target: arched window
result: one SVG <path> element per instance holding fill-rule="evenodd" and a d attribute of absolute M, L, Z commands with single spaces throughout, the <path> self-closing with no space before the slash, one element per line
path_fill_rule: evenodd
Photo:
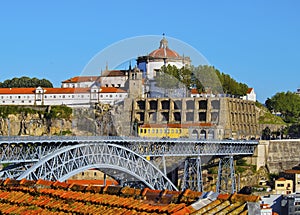
<path fill-rule="evenodd" d="M 200 139 L 206 139 L 206 132 L 203 128 L 200 132 Z"/>

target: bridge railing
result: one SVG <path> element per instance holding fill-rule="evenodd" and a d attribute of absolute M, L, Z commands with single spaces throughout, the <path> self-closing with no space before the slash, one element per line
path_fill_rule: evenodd
<path fill-rule="evenodd" d="M 41 142 L 45 141 L 48 142 L 52 142 L 77 141 L 81 142 L 98 141 L 102 142 L 107 140 L 110 141 L 122 142 L 126 141 L 131 142 L 152 142 L 165 143 L 180 142 L 182 143 L 187 142 L 191 143 L 192 142 L 197 143 L 201 142 L 202 143 L 215 143 L 232 144 L 236 143 L 239 144 L 243 143 L 252 145 L 256 145 L 259 143 L 255 140 L 229 140 L 207 139 L 185 138 L 152 138 L 140 137 L 118 136 L 0 136 L 0 144 L 6 143 L 35 142 Z"/>

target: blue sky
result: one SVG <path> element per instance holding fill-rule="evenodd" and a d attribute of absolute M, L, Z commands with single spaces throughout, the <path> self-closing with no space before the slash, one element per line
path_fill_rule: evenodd
<path fill-rule="evenodd" d="M 56 87 L 60 86 L 61 81 L 81 74 L 84 67 L 95 54 L 113 43 L 130 37 L 146 35 L 160 35 L 165 32 L 168 37 L 176 38 L 187 43 L 195 48 L 205 56 L 209 62 L 221 71 L 232 76 L 236 80 L 255 88 L 259 101 L 263 102 L 277 92 L 288 91 L 295 91 L 300 85 L 299 77 L 300 45 L 300 1 L 294 0 L 278 1 L 274 0 L 224 1 L 160 1 L 156 0 L 148 1 L 113 1 L 100 1 L 96 0 L 82 1 L 20 1 L 0 1 L 0 81 L 15 77 L 27 76 L 50 79 Z M 157 43 L 153 49 L 157 48 Z"/>

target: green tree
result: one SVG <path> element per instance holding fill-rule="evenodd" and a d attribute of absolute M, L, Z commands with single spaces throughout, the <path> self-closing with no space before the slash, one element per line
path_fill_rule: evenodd
<path fill-rule="evenodd" d="M 6 80 L 2 83 L 1 81 L 0 84 L 0 88 L 23 88 L 38 87 L 38 86 L 42 87 L 51 88 L 53 87 L 52 83 L 48 80 L 47 79 L 43 79 L 31 78 L 23 76 L 24 77 L 18 78 L 14 77 L 16 78 Z"/>
<path fill-rule="evenodd" d="M 183 67 L 179 69 L 175 66 L 167 65 L 169 66 L 163 66 L 158 73 L 157 71 L 156 80 L 156 86 L 164 88 L 174 89 L 180 87 L 184 86 L 188 89 L 193 88 L 197 88 L 199 92 L 204 92 L 210 90 L 211 92 L 216 94 L 220 93 L 233 94 L 231 95 L 241 96 L 246 94 L 248 89 L 247 85 L 236 81 L 228 75 L 221 72 L 212 66 L 205 65 L 201 65 L 197 67 L 189 66 L 191 67 Z"/>
<path fill-rule="evenodd" d="M 280 92 L 275 94 L 272 98 L 268 98 L 265 103 L 266 106 L 270 111 L 275 112 L 280 112 L 283 120 L 288 123 L 297 123 L 299 122 L 300 112 L 300 96 L 295 93 L 291 92 L 287 91 L 289 92 Z"/>

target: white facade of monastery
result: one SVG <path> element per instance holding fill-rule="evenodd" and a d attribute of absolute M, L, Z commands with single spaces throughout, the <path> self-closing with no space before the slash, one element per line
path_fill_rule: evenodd
<path fill-rule="evenodd" d="M 47 105 L 66 105 L 72 107 L 88 107 L 94 103 L 98 103 L 108 104 L 112 105 L 118 102 L 123 100 L 128 96 L 127 92 L 121 89 L 110 87 L 103 87 L 99 88 L 95 86 L 89 88 L 44 88 L 40 87 L 34 88 L 0 88 L 0 105 Z"/>

